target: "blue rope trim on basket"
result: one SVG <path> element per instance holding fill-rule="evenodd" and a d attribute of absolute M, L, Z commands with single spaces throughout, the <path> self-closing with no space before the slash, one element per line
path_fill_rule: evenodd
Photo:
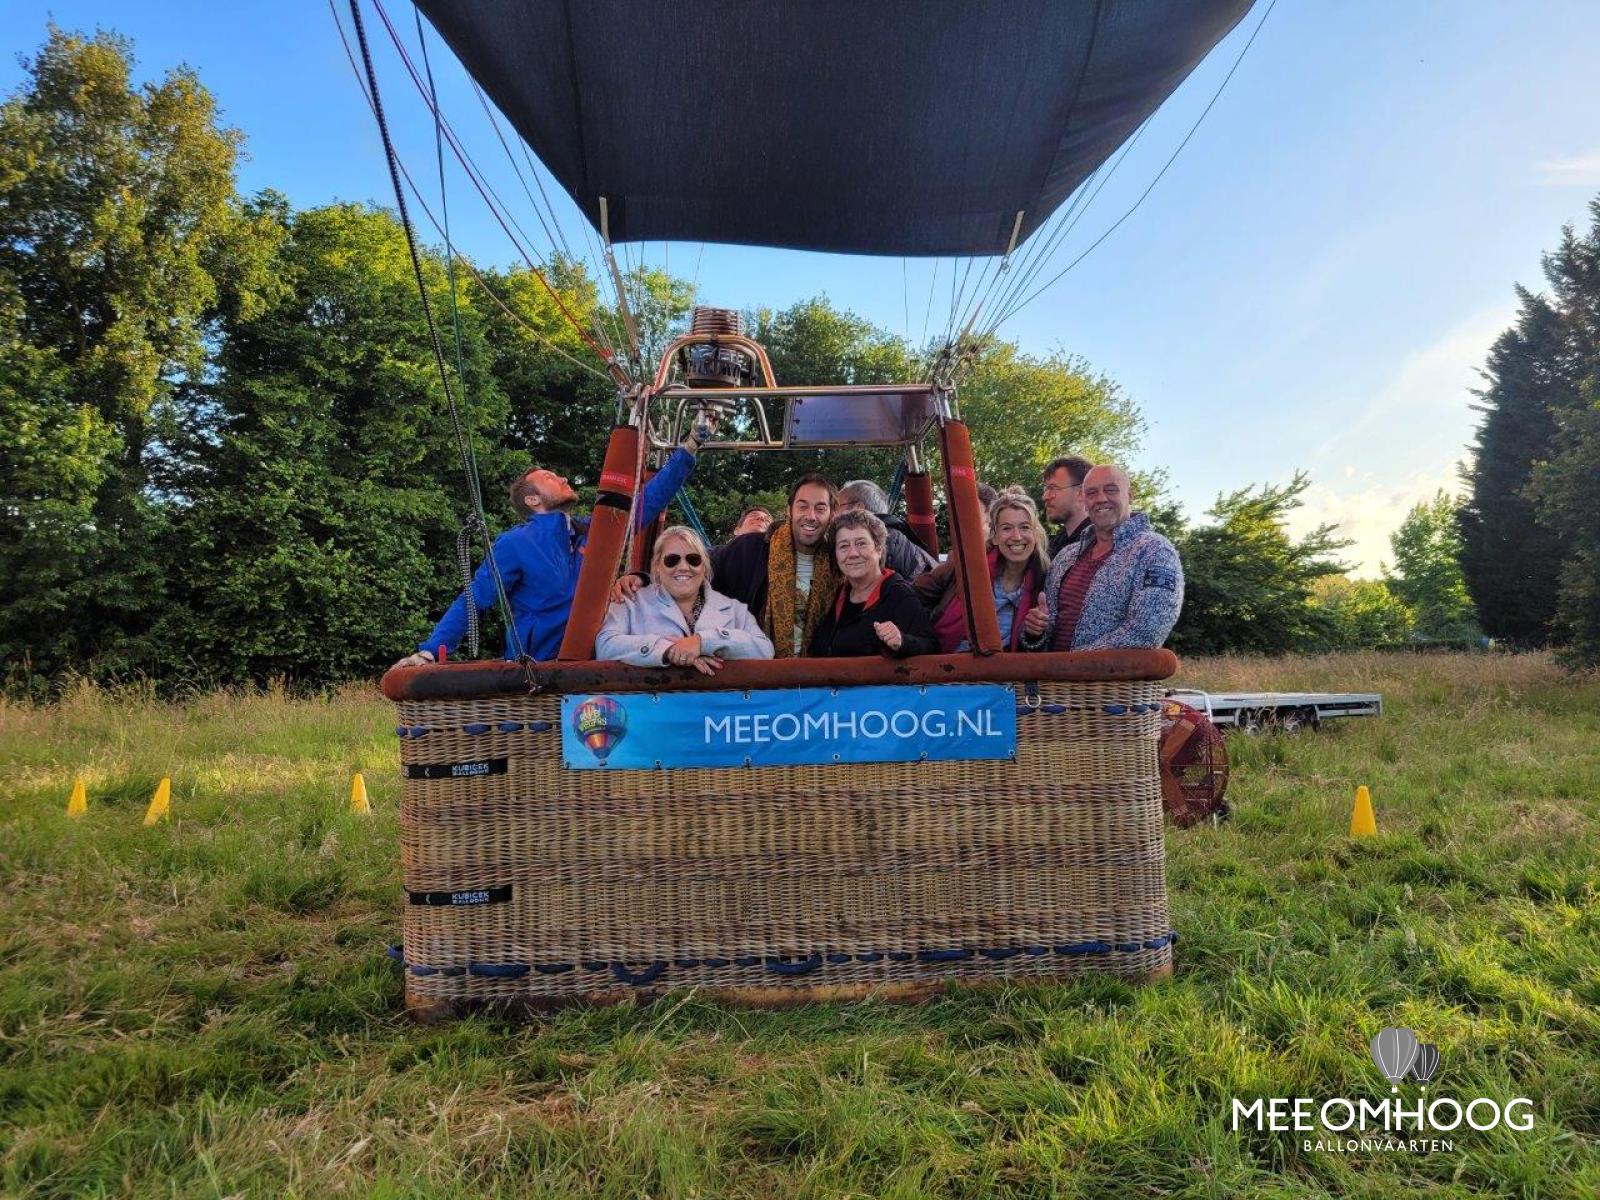
<path fill-rule="evenodd" d="M 1162 707 L 1160 703 L 1142 703 L 1130 705 L 1111 703 L 1095 706 L 1050 703 L 1046 704 L 1017 704 L 1016 709 L 1017 717 L 1025 717 L 1040 713 L 1047 715 L 1061 715 L 1072 711 L 1089 712 L 1099 711 L 1112 715 L 1139 715 L 1159 712 Z"/>
<path fill-rule="evenodd" d="M 522 722 L 506 720 L 493 725 L 482 722 L 471 722 L 460 727 L 465 734 L 476 736 L 496 732 L 508 734 L 520 732 L 544 733 L 556 728 L 553 722 L 541 720 Z M 434 731 L 435 727 L 423 725 L 410 726 L 398 725 L 394 731 L 399 739 L 419 739 Z"/>
<path fill-rule="evenodd" d="M 702 967 L 719 969 L 734 965 L 745 968 L 761 967 L 765 972 L 782 976 L 797 976 L 811 973 L 827 963 L 837 965 L 853 961 L 872 963 L 880 961 L 938 963 L 965 961 L 975 957 L 998 962 L 1020 954 L 1035 957 L 1052 953 L 1064 957 L 1134 953 L 1144 950 L 1160 950 L 1179 941 L 1178 933 L 1171 933 L 1143 941 L 1113 943 L 1097 941 L 1064 944 L 1003 947 L 958 947 L 925 949 L 915 952 L 900 951 L 851 953 L 815 951 L 806 956 L 740 956 L 734 959 L 718 957 L 657 960 L 643 966 L 591 960 L 575 963 L 507 964 L 470 963 L 465 967 L 434 967 L 407 962 L 399 945 L 388 945 L 386 954 L 402 964 L 412 975 L 420 977 L 469 975 L 502 978 L 521 978 L 533 971 L 545 975 L 563 974 L 579 968 L 589 971 L 609 971 L 616 980 L 635 986 L 650 984 L 671 966 L 686 970 Z"/>

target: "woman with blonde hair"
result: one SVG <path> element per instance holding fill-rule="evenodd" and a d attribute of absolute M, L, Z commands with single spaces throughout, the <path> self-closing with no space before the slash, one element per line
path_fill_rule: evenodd
<path fill-rule="evenodd" d="M 991 503 L 987 512 L 988 540 L 986 554 L 1003 648 L 1012 652 L 1022 649 L 1023 622 L 1040 591 L 1048 566 L 1044 550 L 1048 540 L 1034 501 L 1019 487 L 1007 487 Z M 915 580 L 912 586 L 930 612 L 941 652 L 950 653 L 969 649 L 966 614 L 952 558 Z"/>
<path fill-rule="evenodd" d="M 596 658 L 649 667 L 688 666 L 713 676 L 727 659 L 772 659 L 773 645 L 744 604 L 711 589 L 712 559 L 700 537 L 687 526 L 671 526 L 657 536 L 650 564 L 651 581 L 627 599 L 611 603 L 596 642 Z"/>

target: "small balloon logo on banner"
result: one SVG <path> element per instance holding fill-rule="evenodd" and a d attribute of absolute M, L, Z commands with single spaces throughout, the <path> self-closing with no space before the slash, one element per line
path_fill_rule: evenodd
<path fill-rule="evenodd" d="M 1420 1043 L 1413 1031 L 1402 1027 L 1388 1027 L 1379 1031 L 1370 1041 L 1369 1048 L 1374 1063 L 1391 1084 L 1392 1090 L 1398 1090 L 1397 1084 L 1408 1076 L 1425 1085 L 1434 1077 L 1440 1065 L 1440 1055 L 1436 1046 Z"/>
<path fill-rule="evenodd" d="M 609 697 L 591 697 L 573 712 L 573 730 L 601 763 L 605 762 L 611 752 L 625 737 L 627 728 L 626 711 L 620 703 Z"/>

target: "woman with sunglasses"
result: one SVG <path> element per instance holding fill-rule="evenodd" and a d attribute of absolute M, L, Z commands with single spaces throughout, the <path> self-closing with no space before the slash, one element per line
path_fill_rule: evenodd
<path fill-rule="evenodd" d="M 685 526 L 671 526 L 657 536 L 651 562 L 651 582 L 628 598 L 611 604 L 596 641 L 596 659 L 621 661 L 645 667 L 687 666 L 713 676 L 727 659 L 772 659 L 774 646 L 745 605 L 710 588 L 711 564 L 709 553 L 697 533 Z"/>

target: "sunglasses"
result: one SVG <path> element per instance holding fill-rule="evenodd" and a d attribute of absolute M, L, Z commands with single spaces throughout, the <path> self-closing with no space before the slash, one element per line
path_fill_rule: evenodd
<path fill-rule="evenodd" d="M 699 553 L 693 552 L 683 554 L 669 553 L 662 556 L 662 565 L 668 569 L 675 568 L 681 560 L 691 567 L 696 568 L 702 566 L 703 558 Z"/>

